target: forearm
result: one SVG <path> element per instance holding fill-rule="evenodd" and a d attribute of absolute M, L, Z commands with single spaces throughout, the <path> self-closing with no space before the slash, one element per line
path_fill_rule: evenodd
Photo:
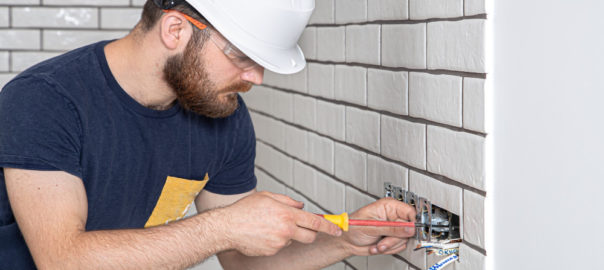
<path fill-rule="evenodd" d="M 342 260 L 353 255 L 355 247 L 347 243 L 340 237 L 334 237 L 319 232 L 315 241 L 311 244 L 303 244 L 295 241 L 289 246 L 283 249 L 273 256 L 263 257 L 249 257 L 235 251 L 228 251 L 218 255 L 222 265 L 226 270 L 233 269 L 283 269 L 285 265 L 289 269 L 321 269 L 327 266 Z"/>
<path fill-rule="evenodd" d="M 218 223 L 216 221 L 220 211 L 215 209 L 190 218 L 165 225 L 146 229 L 113 230 L 82 232 L 76 235 L 71 239 L 69 247 L 64 247 L 60 261 L 56 262 L 60 269 L 130 269 L 134 268 L 143 269 L 183 269 L 199 262 L 212 255 L 229 248 Z"/>

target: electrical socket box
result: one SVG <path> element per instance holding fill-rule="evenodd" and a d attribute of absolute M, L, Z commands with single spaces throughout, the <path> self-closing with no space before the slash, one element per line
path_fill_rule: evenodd
<path fill-rule="evenodd" d="M 384 183 L 384 197 L 391 197 L 415 207 L 416 211 L 416 223 L 423 225 L 416 228 L 416 237 L 419 242 L 439 242 L 458 239 L 460 238 L 460 221 L 459 216 L 431 203 L 430 201 L 412 192 L 404 190 L 401 187 L 395 186 L 388 182 Z"/>

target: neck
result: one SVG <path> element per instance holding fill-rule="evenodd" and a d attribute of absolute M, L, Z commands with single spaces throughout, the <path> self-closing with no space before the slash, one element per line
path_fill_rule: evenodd
<path fill-rule="evenodd" d="M 141 36 L 135 36 L 135 30 L 127 36 L 121 39 L 108 44 L 105 48 L 105 52 L 108 64 L 113 75 L 124 91 L 139 103 L 149 108 L 160 110 L 170 108 L 174 102 L 176 98 L 171 87 L 163 80 L 163 65 L 166 56 L 156 49 L 161 48 L 161 44 L 154 44 L 160 41 L 153 40 L 150 35 L 138 34 Z"/>

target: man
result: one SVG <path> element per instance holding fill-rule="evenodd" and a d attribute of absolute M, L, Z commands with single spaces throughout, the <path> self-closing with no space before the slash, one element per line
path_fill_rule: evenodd
<path fill-rule="evenodd" d="M 216 253 L 225 269 L 318 269 L 353 255 L 392 254 L 402 251 L 413 230 L 397 228 L 355 228 L 346 233 L 322 218 L 302 210 L 303 204 L 283 195 L 255 191 L 256 179 L 254 175 L 255 137 L 248 111 L 238 94 L 263 81 L 263 67 L 282 73 L 292 73 L 304 68 L 304 58 L 296 43 L 314 6 L 314 1 L 203 1 L 157 1 L 146 2 L 141 20 L 130 34 L 123 39 L 92 44 L 39 64 L 19 75 L 0 92 L 0 165 L 3 169 L 0 188 L 0 269 L 122 269 L 126 268 L 159 269 L 187 268 Z M 361 209 L 351 216 L 359 219 L 414 220 L 414 209 L 398 201 L 383 199 Z M 182 219 L 193 200 L 201 214 Z"/>

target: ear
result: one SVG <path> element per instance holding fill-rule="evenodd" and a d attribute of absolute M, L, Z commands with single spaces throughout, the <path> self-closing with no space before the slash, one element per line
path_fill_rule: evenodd
<path fill-rule="evenodd" d="M 160 19 L 159 26 L 160 38 L 165 47 L 171 50 L 178 50 L 181 46 L 184 50 L 184 48 L 188 42 L 191 37 L 192 31 L 192 27 L 188 22 L 182 15 L 177 12 L 168 12 Z"/>

